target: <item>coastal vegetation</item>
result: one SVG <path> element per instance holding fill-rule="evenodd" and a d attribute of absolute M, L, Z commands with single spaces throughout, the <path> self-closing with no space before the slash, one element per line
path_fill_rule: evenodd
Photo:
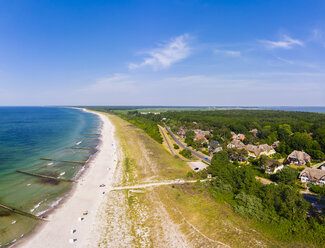
<path fill-rule="evenodd" d="M 325 225 L 324 216 L 314 215 L 307 216 L 306 214 L 310 206 L 299 192 L 298 187 L 293 184 L 297 176 L 295 170 L 291 168 L 280 171 L 278 176 L 279 180 L 279 184 L 263 184 L 255 179 L 254 173 L 248 166 L 238 167 L 229 162 L 228 157 L 226 152 L 217 152 L 213 158 L 210 166 L 208 170 L 212 175 L 216 177 L 207 188 L 207 189 L 215 199 L 222 200 L 233 206 L 234 211 L 245 218 L 250 219 L 254 219 L 264 225 L 263 229 L 271 234 L 278 239 L 281 240 L 310 242 L 316 245 L 325 242 Z"/>
<path fill-rule="evenodd" d="M 314 193 L 319 195 L 320 197 L 324 197 L 325 195 L 325 186 L 324 186 L 309 184 L 308 186 L 310 191 Z"/>
<path fill-rule="evenodd" d="M 190 151 L 186 149 L 182 149 L 184 150 L 180 151 L 180 154 L 184 157 L 190 159 L 192 158 L 192 154 L 191 151 Z"/>
<path fill-rule="evenodd" d="M 157 124 L 159 121 L 161 117 L 159 115 L 151 114 L 149 115 L 150 119 L 149 117 L 141 114 L 136 110 L 129 111 L 131 110 L 129 109 L 134 109 L 133 107 L 127 108 L 129 107 L 107 107 L 109 108 L 101 107 L 94 107 L 90 109 L 93 109 L 99 111 L 111 113 L 113 113 L 117 115 L 121 118 L 144 130 L 148 135 L 156 141 L 161 144 L 163 141 L 163 139 L 159 131 Z M 124 110 L 129 110 L 127 111 L 122 111 Z"/>
<path fill-rule="evenodd" d="M 169 174 L 168 178 L 175 178 L 188 176 L 196 178 L 205 178 L 209 172 L 214 178 L 211 182 L 198 182 L 195 186 L 185 185 L 165 186 L 154 189 L 150 194 L 146 191 L 146 202 L 155 195 L 155 199 L 162 203 L 175 223 L 185 223 L 184 232 L 192 225 L 199 230 L 201 239 L 205 236 L 203 243 L 208 244 L 217 240 L 236 247 L 251 246 L 257 245 L 257 243 L 273 247 L 321 247 L 325 240 L 325 233 L 324 214 L 321 214 L 306 201 L 299 192 L 300 188 L 296 181 L 298 173 L 297 169 L 286 167 L 273 175 L 261 174 L 278 183 L 264 184 L 256 180 L 257 170 L 267 163 L 268 159 L 265 155 L 256 159 L 250 158 L 250 164 L 244 166 L 235 159 L 229 161 L 229 154 L 234 158 L 247 155 L 231 149 L 224 151 L 215 153 L 207 170 L 197 173 L 184 170 L 174 174 Z M 145 161 L 135 157 L 144 155 L 148 165 L 156 164 L 151 159 L 155 157 L 156 148 L 162 155 L 165 151 L 167 169 L 159 172 L 159 178 L 164 178 L 166 171 L 175 170 L 173 163 L 180 161 L 165 150 L 161 150 L 161 146 L 145 135 L 145 128 L 138 129 L 124 121 L 119 118 L 120 113 L 110 118 L 120 126 L 118 137 L 124 132 L 124 139 L 129 139 L 122 147 L 129 159 L 135 158 L 131 167 L 134 172 L 134 178 L 137 182 L 143 178 L 149 179 L 150 175 L 145 176 L 142 172 L 148 170 L 142 164 L 135 161 Z M 313 132 L 317 133 L 321 129 L 323 115 L 313 117 L 315 122 L 309 124 L 310 128 L 303 131 L 298 132 L 294 123 L 282 116 L 283 121 L 268 119 L 274 128 L 278 139 L 282 139 L 279 130 L 285 130 L 284 140 L 296 141 L 288 144 L 304 145 L 301 139 L 315 144 L 318 143 L 322 152 L 321 140 L 322 134 L 315 136 Z M 157 124 L 161 124 L 163 117 L 169 125 L 173 125 L 173 121 L 165 115 L 132 113 L 124 112 L 123 115 L 147 119 Z M 223 126 L 222 131 L 211 132 L 215 134 L 220 132 L 220 143 L 225 144 L 232 138 L 227 135 L 232 129 Z M 193 129 L 200 124 L 200 119 L 195 121 L 181 122 L 183 126 L 187 125 Z M 321 195 L 323 187 L 310 187 L 310 190 Z M 254 137 L 255 142 L 264 142 L 271 134 L 264 138 L 260 136 Z M 145 143 L 145 149 L 137 149 L 136 142 Z M 308 137 L 296 133 L 307 133 Z M 279 153 L 281 158 L 287 153 Z M 130 128 L 133 133 L 130 138 Z M 191 137 L 191 130 L 187 136 Z M 189 151 L 185 149 L 179 152 Z M 264 121 L 261 117 L 260 122 Z M 247 130 L 253 127 L 249 126 Z"/>
<path fill-rule="evenodd" d="M 185 142 L 191 146 L 197 146 L 194 141 L 194 137 L 190 130 L 194 129 L 211 130 L 211 135 L 206 138 L 210 141 L 216 140 L 221 144 L 227 145 L 231 140 L 231 132 L 240 133 L 245 134 L 244 144 L 250 144 L 265 143 L 271 145 L 277 141 L 281 141 L 277 151 L 284 157 L 289 154 L 294 150 L 303 150 L 309 154 L 316 160 L 321 160 L 325 159 L 325 115 L 317 113 L 298 112 L 263 110 L 220 110 L 216 111 L 178 111 L 161 113 L 161 117 L 166 118 L 166 122 L 175 133 L 181 127 L 187 129 Z M 250 131 L 257 128 L 258 132 L 256 136 Z M 148 114 L 146 118 L 151 118 Z"/>
<path fill-rule="evenodd" d="M 124 243 L 127 238 L 130 245 L 150 244 L 155 247 L 164 245 L 165 247 L 177 245 L 174 235 L 180 235 L 189 244 L 195 247 L 213 247 L 221 242 L 232 247 L 248 246 L 262 242 L 264 244 L 271 244 L 276 241 L 269 241 L 260 231 L 256 231 L 252 221 L 248 221 L 234 212 L 230 205 L 216 202 L 204 188 L 205 183 L 179 185 L 156 187 L 134 191 L 128 189 L 121 192 L 113 191 L 108 194 L 112 199 L 120 199 L 108 202 L 105 218 L 107 218 L 106 231 L 107 235 L 99 244 L 115 243 L 111 238 L 117 227 L 110 224 L 114 222 L 115 216 L 119 216 L 119 225 L 126 228 L 122 230 Z M 115 115 L 108 115 L 116 128 L 116 136 L 124 155 L 124 162 L 119 163 L 122 170 L 123 178 L 122 183 L 127 185 L 167 179 L 185 178 L 190 169 L 188 165 L 183 161 L 174 157 L 151 138 L 142 130 Z M 122 217 L 120 212 L 115 212 L 122 209 L 125 211 L 127 217 Z M 137 232 L 145 232 L 148 238 L 142 238 Z M 161 162 L 157 164 L 157 157 L 161 157 Z M 127 207 L 121 206 L 124 201 Z M 246 235 L 238 235 L 240 231 Z M 170 244 L 167 242 L 175 242 Z"/>
<path fill-rule="evenodd" d="M 177 144 L 173 144 L 174 149 L 177 149 L 175 150 L 179 149 L 179 146 Z"/>
<path fill-rule="evenodd" d="M 279 145 L 276 149 L 280 157 L 284 158 L 294 150 L 302 150 L 309 154 L 313 160 L 318 161 L 325 159 L 325 114 L 302 112 L 263 110 L 225 110 L 209 111 L 205 110 L 175 111 L 172 109 L 162 112 L 143 112 L 134 108 L 130 109 L 126 107 L 121 108 L 115 107 L 98 107 L 99 110 L 114 113 L 133 124 L 141 128 L 151 137 L 159 143 L 162 143 L 162 137 L 157 126 L 158 123 L 166 123 L 175 134 L 182 126 L 186 131 L 184 142 L 195 149 L 204 151 L 208 144 L 194 140 L 195 136 L 193 129 L 209 130 L 212 133 L 206 137 L 209 142 L 217 141 L 224 147 L 231 141 L 232 132 L 245 134 L 244 144 L 264 144 L 272 145 L 275 141 L 280 141 Z M 251 132 L 254 128 L 259 131 L 255 135 Z"/>
<path fill-rule="evenodd" d="M 176 178 L 184 178 L 189 169 L 186 163 L 180 159 L 174 157 L 160 144 L 150 136 L 143 130 L 116 115 L 109 114 L 109 117 L 116 129 L 116 135 L 119 140 L 119 145 L 122 150 L 124 158 L 125 173 L 126 182 L 133 184 L 142 180 L 144 181 L 149 178 L 157 180 Z"/>

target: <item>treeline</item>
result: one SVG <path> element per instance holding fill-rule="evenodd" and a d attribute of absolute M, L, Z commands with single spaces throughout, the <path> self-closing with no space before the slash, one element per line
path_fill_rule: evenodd
<path fill-rule="evenodd" d="M 115 114 L 122 118 L 123 119 L 144 130 L 148 135 L 156 141 L 161 144 L 163 141 L 163 139 L 159 131 L 157 124 L 160 120 L 161 117 L 157 115 L 152 114 L 144 115 L 140 114 L 136 109 L 140 107 L 124 106 L 120 106 L 104 107 L 98 106 L 100 107 L 90 107 L 88 108 L 97 111 L 105 112 Z M 125 111 L 120 111 L 123 110 Z"/>
<path fill-rule="evenodd" d="M 138 111 L 129 111 L 125 114 L 126 113 L 119 113 L 118 115 L 122 118 L 126 120 L 136 126 L 142 129 L 152 138 L 156 141 L 161 144 L 163 141 L 163 139 L 160 133 L 157 123 L 158 120 L 156 119 L 154 114 L 147 114 L 152 116 L 152 118 L 148 118 L 148 116 L 139 114 Z"/>
<path fill-rule="evenodd" d="M 265 185 L 255 179 L 254 173 L 249 167 L 245 166 L 237 167 L 228 161 L 228 157 L 226 152 L 217 152 L 214 156 L 208 169 L 209 173 L 216 177 L 208 187 L 209 192 L 217 201 L 222 202 L 226 201 L 232 206 L 235 212 L 248 219 L 254 219 L 259 223 L 263 224 L 263 228 L 278 239 L 290 241 L 301 241 L 317 245 L 325 243 L 325 229 L 324 214 L 321 216 L 311 209 L 309 203 L 304 200 L 298 189 L 294 184 L 279 182 L 279 185 L 271 184 Z"/>

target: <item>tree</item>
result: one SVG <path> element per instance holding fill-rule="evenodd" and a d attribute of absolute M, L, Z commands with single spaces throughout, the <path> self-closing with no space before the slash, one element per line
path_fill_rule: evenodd
<path fill-rule="evenodd" d="M 290 167 L 286 167 L 276 173 L 275 176 L 276 180 L 280 183 L 281 182 L 285 184 L 294 184 L 296 179 L 297 179 L 298 173 L 299 172 L 295 169 Z"/>
<path fill-rule="evenodd" d="M 325 186 L 323 186 L 310 184 L 308 185 L 310 188 L 309 187 L 310 191 L 315 192 L 313 193 L 319 194 L 320 198 L 321 197 L 325 196 Z"/>
<path fill-rule="evenodd" d="M 184 157 L 190 159 L 192 158 L 192 154 L 190 150 L 186 149 L 182 149 L 184 150 L 180 151 L 180 154 Z"/>
<path fill-rule="evenodd" d="M 179 149 L 179 146 L 177 144 L 173 144 L 174 149 Z"/>
<path fill-rule="evenodd" d="M 229 161 L 228 156 L 228 155 L 225 151 L 222 151 L 215 153 L 211 161 L 211 165 L 208 168 L 208 172 L 214 176 L 218 175 L 219 173 L 221 176 L 222 172 L 225 172 L 223 176 L 227 176 L 228 174 L 226 171 L 228 170 L 227 166 L 231 164 Z"/>
<path fill-rule="evenodd" d="M 186 138 L 190 139 L 194 139 L 195 137 L 195 132 L 191 130 L 188 131 L 187 130 L 185 134 Z"/>
<path fill-rule="evenodd" d="M 269 159 L 268 156 L 267 156 L 263 154 L 263 156 L 262 154 L 259 158 L 259 163 L 261 167 L 265 168 L 265 166 L 266 166 Z"/>
<path fill-rule="evenodd" d="M 233 161 L 241 161 L 245 160 L 248 155 L 248 152 L 244 149 L 230 148 L 226 148 L 225 151 L 227 152 L 228 156 L 229 159 Z"/>
<path fill-rule="evenodd" d="M 292 133 L 291 126 L 288 124 L 280 124 L 277 131 L 278 132 L 278 136 L 280 140 L 280 141 L 284 140 L 289 137 Z"/>
<path fill-rule="evenodd" d="M 323 151 L 325 151 L 325 127 L 321 128 L 319 128 L 315 131 L 313 135 L 315 139 L 316 139 L 321 146 Z"/>
<path fill-rule="evenodd" d="M 274 205 L 278 215 L 290 220 L 297 220 L 301 221 L 305 219 L 306 219 L 306 211 L 308 210 L 309 206 L 308 202 L 305 201 L 300 193 L 298 189 L 291 186 L 290 185 L 280 184 L 277 188 L 277 193 L 275 196 Z"/>
<path fill-rule="evenodd" d="M 276 151 L 282 154 L 289 154 L 290 152 L 290 147 L 285 143 L 287 142 L 283 141 L 279 143 L 281 144 L 276 148 Z"/>
<path fill-rule="evenodd" d="M 296 132 L 293 136 L 288 139 L 288 145 L 289 145 L 291 149 L 296 150 L 305 150 L 309 148 L 312 148 L 312 137 L 310 136 L 306 133 L 302 133 Z"/>
<path fill-rule="evenodd" d="M 323 160 L 325 159 L 325 155 L 322 151 L 318 150 L 307 150 L 308 154 L 314 159 L 319 160 Z"/>
<path fill-rule="evenodd" d="M 270 126 L 265 126 L 264 128 L 260 130 L 259 134 L 262 139 L 263 139 L 267 138 L 270 134 L 271 133 Z"/>

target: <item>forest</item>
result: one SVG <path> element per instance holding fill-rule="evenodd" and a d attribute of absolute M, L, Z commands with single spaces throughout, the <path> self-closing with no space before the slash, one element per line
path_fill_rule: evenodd
<path fill-rule="evenodd" d="M 164 112 L 143 114 L 135 108 L 127 107 L 97 107 L 93 109 L 117 114 L 122 118 L 143 129 L 147 134 L 161 144 L 162 140 L 157 124 L 164 122 L 176 133 L 180 127 L 184 127 L 187 131 L 188 136 L 185 142 L 195 148 L 198 148 L 193 139 L 191 130 L 195 129 L 199 129 L 211 131 L 211 135 L 207 136 L 208 141 L 217 141 L 225 147 L 231 140 L 231 131 L 237 133 L 241 133 L 245 135 L 244 144 L 261 144 L 265 143 L 271 145 L 276 141 L 280 141 L 280 145 L 275 149 L 284 158 L 294 150 L 302 150 L 306 152 L 316 161 L 325 160 L 325 114 L 305 112 L 282 111 L 266 110 L 216 110 L 212 111 L 206 110 L 178 111 L 169 110 Z M 258 133 L 255 137 L 251 131 L 253 129 L 257 129 Z"/>
<path fill-rule="evenodd" d="M 277 184 L 263 184 L 255 179 L 254 173 L 249 166 L 236 166 L 229 162 L 228 157 L 226 152 L 217 152 L 214 156 L 208 169 L 209 173 L 216 177 L 210 184 L 207 189 L 216 201 L 229 203 L 233 208 L 236 213 L 248 219 L 253 219 L 262 224 L 264 230 L 280 240 L 309 242 L 317 245 L 325 243 L 325 229 L 324 212 L 320 216 L 315 208 L 311 207 L 299 192 L 299 188 L 289 180 L 280 177 Z"/>

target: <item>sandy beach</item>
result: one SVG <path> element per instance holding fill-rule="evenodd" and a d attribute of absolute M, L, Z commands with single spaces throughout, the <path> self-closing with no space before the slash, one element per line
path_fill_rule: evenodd
<path fill-rule="evenodd" d="M 96 241 L 96 237 L 91 236 L 93 230 L 96 226 L 96 214 L 100 207 L 100 205 L 105 199 L 105 190 L 108 190 L 113 180 L 114 171 L 117 163 L 116 143 L 114 139 L 114 127 L 106 116 L 101 114 L 95 113 L 101 118 L 102 124 L 101 137 L 102 141 L 98 151 L 94 159 L 89 163 L 89 167 L 78 180 L 77 184 L 71 194 L 65 202 L 56 208 L 47 218 L 49 221 L 43 224 L 31 235 L 14 247 L 34 248 L 69 247 L 86 247 L 93 246 Z M 105 187 L 98 187 L 102 184 L 105 184 Z"/>

